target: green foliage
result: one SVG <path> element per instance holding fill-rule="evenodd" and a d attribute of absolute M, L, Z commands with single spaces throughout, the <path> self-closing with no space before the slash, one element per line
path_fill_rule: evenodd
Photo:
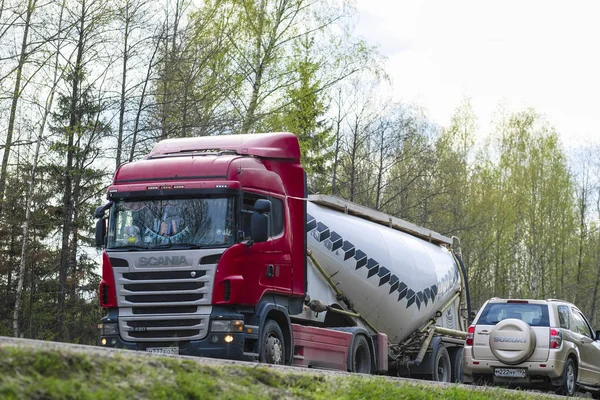
<path fill-rule="evenodd" d="M 546 120 L 531 109 L 503 116 L 499 119 L 487 145 L 478 150 L 473 147 L 478 133 L 477 120 L 467 99 L 458 107 L 449 127 L 440 131 L 418 110 L 405 106 L 383 109 L 366 97 L 357 96 L 346 115 L 339 156 L 336 195 L 430 228 L 448 236 L 458 236 L 461 240 L 463 257 L 469 269 L 471 296 L 475 308 L 491 296 L 521 298 L 561 298 L 576 302 L 593 319 L 597 311 L 597 297 L 600 293 L 600 271 L 597 254 L 598 234 L 590 225 L 590 186 L 578 187 L 556 133 Z M 592 296 L 577 296 L 583 286 Z M 366 93 L 362 87 L 358 93 Z"/>
<path fill-rule="evenodd" d="M 164 27 L 158 46 L 158 78 L 154 83 L 155 105 L 153 109 L 153 124 L 159 131 L 159 138 L 200 136 L 223 132 L 231 127 L 231 112 L 223 104 L 241 84 L 242 77 L 233 70 L 231 53 L 233 44 L 231 40 L 238 30 L 232 21 L 234 13 L 225 1 L 204 1 L 201 8 L 190 14 L 190 25 L 178 31 L 170 31 Z"/>
<path fill-rule="evenodd" d="M 318 65 L 311 59 L 311 50 L 314 45 L 314 40 L 306 35 L 297 45 L 294 52 L 295 59 L 291 66 L 297 84 L 286 88 L 285 103 L 281 110 L 267 117 L 260 131 L 285 131 L 294 133 L 298 136 L 301 152 L 301 162 L 309 177 L 309 184 L 314 192 L 326 191 L 324 180 L 319 178 L 328 176 L 332 154 L 331 148 L 333 141 L 332 130 L 324 115 L 327 109 L 324 96 L 321 91 L 322 84 L 318 78 Z"/>
<path fill-rule="evenodd" d="M 593 150 L 584 160 L 569 159 L 551 125 L 532 109 L 499 116 L 491 132 L 481 132 L 469 99 L 461 101 L 447 127 L 439 127 L 429 119 L 425 110 L 384 99 L 386 76 L 378 50 L 352 35 L 354 10 L 348 2 L 299 0 L 210 0 L 170 2 L 164 20 L 160 2 L 133 2 L 153 16 L 138 24 L 130 42 L 129 76 L 136 77 L 121 88 L 127 93 L 122 141 L 132 140 L 128 127 L 139 121 L 136 153 L 152 147 L 156 139 L 260 131 L 293 131 L 298 137 L 311 192 L 330 193 L 434 229 L 445 235 L 460 237 L 475 308 L 490 296 L 517 297 L 557 297 L 576 302 L 592 320 L 598 321 L 600 289 L 600 212 L 599 171 Z M 98 269 L 97 254 L 92 248 L 93 211 L 113 171 L 104 167 L 115 163 L 113 131 L 118 112 L 113 96 L 121 90 L 113 78 L 121 75 L 120 43 L 111 43 L 104 29 L 117 18 L 106 2 L 91 2 L 80 24 L 81 2 L 74 2 L 63 15 L 62 32 L 56 31 L 62 2 L 49 2 L 33 14 L 34 42 L 24 74 L 7 177 L 7 187 L 0 217 L 0 335 L 11 335 L 27 192 L 35 136 L 54 67 L 50 63 L 59 44 L 57 93 L 50 117 L 50 131 L 43 134 L 42 154 L 33 193 L 20 326 L 24 337 L 95 343 L 98 334 L 94 329 L 102 311 L 97 306 Z M 9 89 L 14 84 L 14 63 L 7 59 L 4 82 Z M 268 386 L 277 386 L 261 371 L 248 378 Z M 22 24 L 6 25 L 6 35 L 19 37 Z M 149 83 L 144 102 L 138 97 L 145 86 L 138 78 L 147 74 Z M 64 329 L 57 333 L 57 313 L 65 314 Z M 142 104 L 138 115 L 132 115 L 132 104 Z M 170 393 L 157 391 L 154 396 L 168 398 Z M 5 101 L 0 112 L 11 114 Z"/>

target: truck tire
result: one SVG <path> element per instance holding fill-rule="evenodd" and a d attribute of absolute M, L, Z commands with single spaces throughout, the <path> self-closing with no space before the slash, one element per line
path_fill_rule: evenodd
<path fill-rule="evenodd" d="M 368 374 L 372 373 L 371 358 L 371 354 L 368 342 L 366 338 L 362 335 L 357 335 L 354 339 L 351 351 L 351 361 L 349 366 L 350 372 Z"/>
<path fill-rule="evenodd" d="M 576 390 L 577 374 L 577 369 L 575 363 L 570 356 L 567 360 L 562 376 L 562 384 L 555 388 L 557 394 L 568 396 L 573 396 Z"/>
<path fill-rule="evenodd" d="M 278 324 L 273 320 L 267 320 L 262 330 L 261 341 L 262 347 L 259 361 L 270 364 L 285 364 L 285 344 L 282 331 Z"/>
<path fill-rule="evenodd" d="M 452 366 L 451 362 L 450 357 L 446 348 L 442 343 L 438 347 L 433 359 L 433 363 L 432 380 L 440 382 L 451 382 L 452 370 Z"/>
<path fill-rule="evenodd" d="M 457 382 L 462 383 L 463 379 L 463 370 L 462 366 L 464 347 L 456 347 L 451 349 L 449 353 L 451 362 L 451 369 L 452 367 L 451 376 L 451 382 Z"/>

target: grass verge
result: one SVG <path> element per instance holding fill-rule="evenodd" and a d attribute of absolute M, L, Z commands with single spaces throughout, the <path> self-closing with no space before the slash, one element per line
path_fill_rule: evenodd
<path fill-rule="evenodd" d="M 549 398 L 541 394 L 502 390 L 497 388 L 475 388 L 458 385 L 437 385 L 389 379 L 382 377 L 330 375 L 315 373 L 279 371 L 264 366 L 206 365 L 190 360 L 183 360 L 166 357 L 142 357 L 132 353 L 93 354 L 71 351 L 5 346 L 0 348 L 0 399 L 228 399 L 309 399 L 313 400 L 338 399 L 451 399 L 455 400 L 506 399 L 512 400 Z"/>

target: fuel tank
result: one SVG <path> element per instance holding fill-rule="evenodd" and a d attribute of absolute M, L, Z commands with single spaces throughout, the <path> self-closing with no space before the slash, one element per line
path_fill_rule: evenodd
<path fill-rule="evenodd" d="M 444 246 L 378 223 L 308 201 L 307 206 L 307 246 L 317 260 L 346 296 L 354 303 L 356 310 L 360 313 L 380 331 L 387 334 L 390 343 L 399 343 L 432 318 L 436 319 L 436 314 L 461 288 L 459 268 L 451 252 Z M 318 275 L 312 274 L 313 279 L 321 279 Z M 458 307 L 458 301 L 453 304 L 454 309 Z M 310 294 L 311 283 L 309 279 L 308 288 Z M 457 316 L 457 309 L 452 313 Z"/>

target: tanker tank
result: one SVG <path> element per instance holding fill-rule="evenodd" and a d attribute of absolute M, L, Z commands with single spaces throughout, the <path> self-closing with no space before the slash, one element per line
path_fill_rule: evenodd
<path fill-rule="evenodd" d="M 387 334 L 391 343 L 400 343 L 433 318 L 438 320 L 438 324 L 453 329 L 458 329 L 453 325 L 458 318 L 460 298 L 440 316 L 435 314 L 461 289 L 460 272 L 451 251 L 445 247 L 393 228 L 308 201 L 307 206 L 307 218 L 308 248 L 329 275 L 334 275 L 338 288 L 353 302 L 356 309 L 378 330 Z"/>

